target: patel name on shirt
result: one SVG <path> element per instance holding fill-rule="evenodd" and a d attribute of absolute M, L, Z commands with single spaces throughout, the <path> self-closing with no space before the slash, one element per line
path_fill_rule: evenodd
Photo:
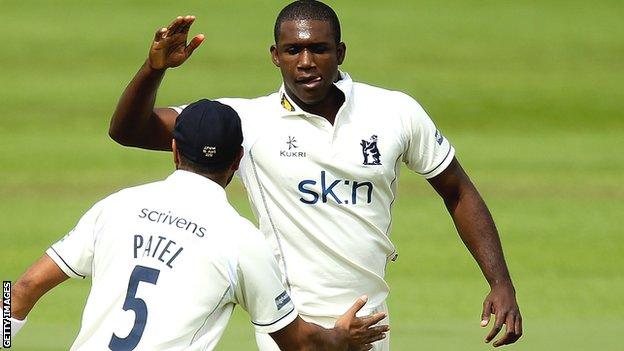
<path fill-rule="evenodd" d="M 142 257 L 150 257 L 166 264 L 169 268 L 173 268 L 173 264 L 176 259 L 182 252 L 184 248 L 180 246 L 174 241 L 162 235 L 153 235 L 135 234 L 133 242 L 134 250 L 133 249 L 135 259 Z M 140 219 L 144 219 L 154 223 L 170 226 L 192 233 L 198 237 L 204 237 L 206 233 L 206 228 L 198 225 L 197 223 L 182 217 L 174 215 L 171 211 L 159 211 L 142 208 L 138 216 Z"/>

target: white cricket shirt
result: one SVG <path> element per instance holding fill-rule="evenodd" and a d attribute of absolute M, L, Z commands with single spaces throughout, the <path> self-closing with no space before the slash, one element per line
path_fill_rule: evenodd
<path fill-rule="evenodd" d="M 361 295 L 368 294 L 370 310 L 383 303 L 389 291 L 384 279 L 386 263 L 397 255 L 390 238 L 392 206 L 396 196 L 397 180 L 401 162 L 427 179 L 441 173 L 451 163 L 455 152 L 448 140 L 439 132 L 427 114 L 415 100 L 404 93 L 391 91 L 352 81 L 348 74 L 341 73 L 341 79 L 335 85 L 346 95 L 333 126 L 325 118 L 304 112 L 286 94 L 283 86 L 277 93 L 253 99 L 218 99 L 223 103 L 232 106 L 242 118 L 245 153 L 239 174 L 245 186 L 261 230 L 270 242 L 296 306 L 302 315 L 338 317 Z M 173 108 L 179 113 L 185 106 Z"/>
<path fill-rule="evenodd" d="M 247 310 L 257 331 L 269 333 L 282 329 L 297 317 L 297 313 L 281 281 L 281 274 L 270 248 L 257 229 L 230 206 L 222 187 L 208 179 L 190 172 L 176 171 L 166 180 L 123 190 L 99 202 L 87 212 L 68 235 L 48 249 L 47 253 L 68 276 L 76 278 L 92 277 L 92 286 L 83 314 L 81 329 L 71 350 L 190 350 L 212 350 L 221 336 L 236 303 Z"/>

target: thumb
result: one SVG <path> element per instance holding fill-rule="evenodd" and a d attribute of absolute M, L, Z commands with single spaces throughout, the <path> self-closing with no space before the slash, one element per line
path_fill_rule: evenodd
<path fill-rule="evenodd" d="M 482 327 L 486 327 L 489 323 L 491 312 L 492 305 L 491 301 L 487 300 L 484 302 L 480 326 Z"/>
<path fill-rule="evenodd" d="M 357 312 L 361 310 L 361 308 L 365 305 L 369 298 L 365 295 L 357 299 L 350 309 L 344 315 L 355 316 Z"/>
<path fill-rule="evenodd" d="M 190 56 L 197 47 L 203 42 L 205 38 L 203 34 L 200 34 L 193 37 L 190 42 L 185 49 L 188 56 Z"/>

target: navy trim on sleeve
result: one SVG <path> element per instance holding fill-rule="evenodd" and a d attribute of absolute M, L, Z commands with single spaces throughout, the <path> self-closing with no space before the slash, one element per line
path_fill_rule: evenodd
<path fill-rule="evenodd" d="M 254 325 L 264 327 L 273 325 L 279 322 L 291 314 L 295 309 L 294 306 L 288 313 L 276 320 L 272 322 L 267 324 L 263 324 L 252 322 Z"/>
<path fill-rule="evenodd" d="M 66 266 L 69 270 L 70 270 L 76 275 L 84 279 L 86 276 L 79 273 L 75 270 L 69 265 L 67 263 L 59 253 L 52 247 L 49 248 L 58 256 L 58 257 Z"/>
<path fill-rule="evenodd" d="M 432 173 L 434 173 L 447 159 L 451 152 L 452 148 L 452 147 L 449 143 L 449 148 L 447 153 L 441 162 L 431 170 L 425 173 L 418 173 L 425 177 Z"/>

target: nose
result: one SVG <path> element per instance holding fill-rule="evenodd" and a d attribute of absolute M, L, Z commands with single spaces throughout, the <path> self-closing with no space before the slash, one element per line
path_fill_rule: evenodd
<path fill-rule="evenodd" d="M 313 53 L 308 49 L 305 49 L 301 51 L 300 56 L 298 62 L 298 68 L 303 69 L 307 69 L 312 68 L 315 66 Z"/>

